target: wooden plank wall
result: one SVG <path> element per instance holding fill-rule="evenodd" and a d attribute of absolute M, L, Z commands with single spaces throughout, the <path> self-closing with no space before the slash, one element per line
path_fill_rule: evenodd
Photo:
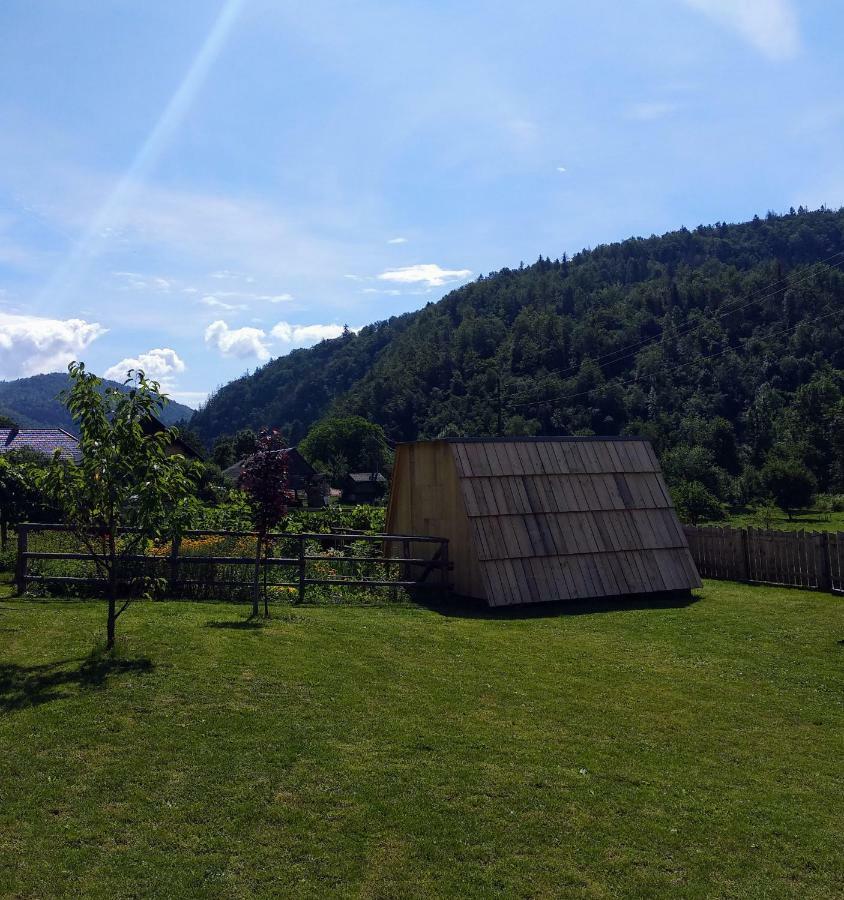
<path fill-rule="evenodd" d="M 453 567 L 453 588 L 458 594 L 483 598 L 484 590 L 476 550 L 461 493 L 450 444 L 442 441 L 412 443 L 397 446 L 387 521 L 387 532 L 399 534 L 429 534 L 447 538 L 450 543 L 449 551 Z"/>
<path fill-rule="evenodd" d="M 844 593 L 844 533 L 766 530 L 762 529 L 688 525 L 684 528 L 692 556 L 702 577 Z"/>

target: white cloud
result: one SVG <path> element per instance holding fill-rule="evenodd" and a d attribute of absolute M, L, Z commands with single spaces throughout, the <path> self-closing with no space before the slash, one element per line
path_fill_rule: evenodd
<path fill-rule="evenodd" d="M 304 346 L 318 342 L 325 339 L 332 339 L 341 335 L 343 331 L 343 325 L 333 324 L 293 325 L 282 320 L 274 326 L 271 333 L 273 337 L 282 342 L 294 346 Z"/>
<path fill-rule="evenodd" d="M 796 12 L 791 0 L 683 0 L 686 4 L 708 16 L 719 24 L 737 32 L 761 52 L 776 61 L 794 57 L 800 49 L 801 40 Z"/>
<path fill-rule="evenodd" d="M 627 118 L 637 121 L 646 122 L 654 121 L 669 116 L 679 108 L 677 103 L 662 101 L 646 101 L 633 104 L 627 109 Z"/>
<path fill-rule="evenodd" d="M 150 276 L 132 272 L 124 271 L 117 271 L 112 273 L 123 280 L 128 288 L 136 290 L 149 290 L 159 292 L 169 292 L 172 286 L 171 280 L 156 276 Z"/>
<path fill-rule="evenodd" d="M 398 236 L 400 237 L 395 237 L 387 240 L 387 244 L 396 245 L 407 243 L 408 239 L 405 237 Z"/>
<path fill-rule="evenodd" d="M 567 168 L 563 166 L 556 166 L 556 171 L 560 173 L 565 173 L 567 170 Z"/>
<path fill-rule="evenodd" d="M 199 302 L 207 306 L 217 309 L 221 309 L 226 311 L 243 310 L 247 308 L 244 304 L 231 304 L 225 301 L 220 300 L 216 297 L 212 295 L 208 295 L 201 298 Z"/>
<path fill-rule="evenodd" d="M 61 370 L 80 355 L 93 341 L 105 334 L 107 330 L 99 324 L 77 319 L 60 320 L 43 317 L 5 313 L 0 312 L 0 378 L 13 378 Z"/>
<path fill-rule="evenodd" d="M 205 342 L 220 351 L 223 355 L 244 358 L 253 356 L 263 361 L 269 359 L 270 353 L 266 340 L 266 333 L 261 329 L 250 327 L 244 327 L 237 329 L 230 329 L 226 322 L 219 319 L 208 326 L 204 334 Z"/>
<path fill-rule="evenodd" d="M 268 301 L 271 303 L 279 303 L 292 301 L 295 298 L 289 292 L 276 295 L 255 295 L 254 299 Z"/>
<path fill-rule="evenodd" d="M 129 370 L 143 370 L 147 376 L 156 380 L 165 386 L 171 384 L 174 376 L 185 371 L 186 367 L 184 362 L 175 351 L 169 348 L 157 348 L 140 354 L 134 358 L 125 358 L 105 371 L 104 376 L 109 379 L 121 382 L 126 379 Z"/>
<path fill-rule="evenodd" d="M 444 269 L 435 264 L 419 264 L 385 271 L 376 277 L 380 280 L 408 284 L 424 283 L 431 287 L 440 287 L 452 282 L 464 280 L 472 275 L 471 270 L 466 269 L 452 270 Z"/>

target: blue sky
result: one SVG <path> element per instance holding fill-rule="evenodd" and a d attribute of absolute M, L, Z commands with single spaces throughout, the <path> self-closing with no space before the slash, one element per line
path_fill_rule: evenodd
<path fill-rule="evenodd" d="M 807 205 L 844 205 L 844 67 L 840 50 L 844 8 L 822 0 L 656 0 L 569 2 L 288 2 L 272 0 L 4 0 L 0 11 L 0 379 L 62 369 L 74 357 L 111 376 L 139 362 L 183 402 L 195 405 L 214 387 L 296 346 L 424 305 L 481 273 L 626 237 Z"/>

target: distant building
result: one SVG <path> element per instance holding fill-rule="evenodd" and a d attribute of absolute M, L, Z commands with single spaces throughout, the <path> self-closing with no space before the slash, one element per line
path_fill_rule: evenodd
<path fill-rule="evenodd" d="M 288 463 L 288 483 L 290 490 L 296 494 L 297 500 L 305 502 L 312 507 L 320 507 L 325 505 L 325 498 L 328 493 L 328 486 L 327 479 L 313 468 L 294 446 L 280 451 L 286 454 Z M 233 484 L 237 484 L 247 457 L 222 471 L 223 476 Z"/>
<path fill-rule="evenodd" d="M 17 450 L 28 450 L 42 454 L 46 457 L 52 457 L 57 449 L 62 457 L 78 463 L 82 457 L 78 439 L 68 432 L 60 428 L 30 429 L 13 427 L 0 429 L 0 453 L 6 453 Z"/>
<path fill-rule="evenodd" d="M 201 453 L 199 453 L 179 437 L 177 437 L 169 443 L 165 450 L 168 455 L 181 454 L 187 459 L 202 459 Z M 150 416 L 142 425 L 145 435 L 157 434 L 169 428 L 155 416 Z"/>
<path fill-rule="evenodd" d="M 350 473 L 342 483 L 342 502 L 351 504 L 374 503 L 384 498 L 387 486 L 387 480 L 384 475 L 379 472 L 361 472 L 357 473 Z"/>
<path fill-rule="evenodd" d="M 0 428 L 0 454 L 15 450 L 26 449 L 40 453 L 50 458 L 58 449 L 63 457 L 77 463 L 81 461 L 82 455 L 79 439 L 69 432 L 60 428 L 33 429 L 15 428 Z M 198 459 L 202 457 L 181 439 L 177 438 L 167 446 L 166 451 L 168 455 L 179 453 L 190 459 Z M 161 432 L 167 428 L 156 417 L 150 417 L 143 425 L 144 434 L 150 435 Z"/>

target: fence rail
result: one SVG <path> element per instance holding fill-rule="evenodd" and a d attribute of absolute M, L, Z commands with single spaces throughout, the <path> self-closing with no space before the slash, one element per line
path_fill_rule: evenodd
<path fill-rule="evenodd" d="M 799 588 L 844 594 L 844 533 L 772 530 L 713 526 L 684 526 L 685 532 L 693 559 L 702 577 Z"/>
<path fill-rule="evenodd" d="M 295 602 L 304 602 L 308 587 L 356 588 L 431 589 L 446 595 L 451 591 L 450 577 L 449 542 L 444 538 L 421 535 L 364 534 L 357 532 L 305 533 L 270 533 L 265 551 L 258 557 L 258 536 L 256 532 L 186 531 L 180 537 L 121 554 L 120 579 L 124 591 L 155 579 L 161 596 L 195 599 L 246 600 L 253 596 L 256 563 L 262 594 L 284 591 Z M 68 525 L 22 524 L 18 529 L 18 558 L 16 576 L 18 591 L 23 594 L 31 584 L 85 586 L 94 589 L 106 587 L 106 579 L 95 554 L 86 544 L 96 544 L 101 536 L 92 534 L 82 541 Z M 125 540 L 138 533 L 127 529 L 118 537 Z"/>

